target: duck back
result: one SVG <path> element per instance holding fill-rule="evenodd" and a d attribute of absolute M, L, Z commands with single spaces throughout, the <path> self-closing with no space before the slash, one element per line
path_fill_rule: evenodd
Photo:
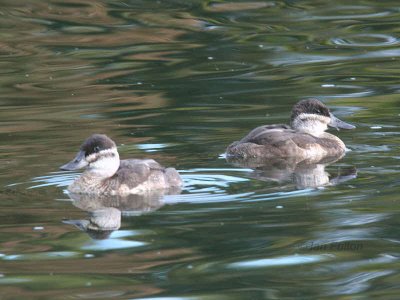
<path fill-rule="evenodd" d="M 182 185 L 182 181 L 176 169 L 172 168 L 166 168 L 155 161 L 151 159 L 130 159 L 128 160 L 121 160 L 119 169 L 114 176 L 109 179 L 109 183 L 112 190 L 117 190 L 122 191 L 127 190 L 131 193 L 133 193 L 156 189 L 167 189 L 171 187 L 178 187 Z"/>
<path fill-rule="evenodd" d="M 345 148 L 344 144 L 340 139 L 333 135 L 326 133 L 319 137 L 293 130 L 290 126 L 280 124 L 276 125 L 266 125 L 258 127 L 249 132 L 242 140 L 233 142 L 226 151 L 228 157 L 269 159 L 272 158 L 286 158 L 295 157 L 300 161 L 305 159 L 309 159 L 314 161 L 318 161 L 327 156 L 331 157 L 343 155 Z"/>

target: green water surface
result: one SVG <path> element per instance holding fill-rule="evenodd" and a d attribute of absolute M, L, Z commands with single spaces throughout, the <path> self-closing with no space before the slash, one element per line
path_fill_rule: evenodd
<path fill-rule="evenodd" d="M 400 293 L 399 256 L 400 109 L 399 40 L 400 4 L 396 1 L 202 1 L 198 0 L 182 1 L 14 1 L 2 0 L 0 7 L 0 299 L 384 299 L 397 299 Z M 326 167 L 332 183 L 318 188 L 300 186 L 296 173 L 277 181 L 270 169 L 257 170 L 227 162 L 222 155 L 228 145 L 258 125 L 288 122 L 292 105 L 305 97 L 317 97 L 327 104 L 338 117 L 357 126 L 356 130 L 335 132 L 350 150 L 344 158 Z M 96 206 L 97 202 L 73 202 L 64 190 L 78 173 L 62 172 L 57 168 L 71 159 L 84 139 L 94 133 L 105 133 L 116 141 L 121 158 L 153 158 L 164 165 L 177 167 L 185 182 L 181 195 L 158 195 L 150 199 L 138 198 L 123 204 L 120 228 L 101 235 L 83 231 L 64 221 L 88 219 L 86 204 Z"/>

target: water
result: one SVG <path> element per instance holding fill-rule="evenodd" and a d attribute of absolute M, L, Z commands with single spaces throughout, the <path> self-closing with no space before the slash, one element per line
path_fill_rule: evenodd
<path fill-rule="evenodd" d="M 335 2 L 317 1 L 231 1 L 66 1 L 3 1 L 0 10 L 0 121 L 0 294 L 2 299 L 329 299 L 347 298 L 371 299 L 395 299 L 399 293 L 398 183 L 400 179 L 399 160 L 399 88 L 398 61 L 400 57 L 398 27 L 400 8 L 395 1 L 359 1 L 351 3 L 340 0 Z M 292 105 L 300 99 L 313 96 L 324 100 L 337 116 L 357 126 L 357 130 L 337 132 L 350 150 L 342 160 L 325 167 L 296 173 L 274 172 L 229 163 L 221 155 L 229 144 L 260 124 L 287 122 Z M 58 171 L 58 167 L 71 159 L 83 140 L 92 133 L 106 133 L 115 140 L 122 157 L 153 158 L 165 165 L 175 166 L 184 178 L 185 186 L 181 194 L 159 195 L 118 203 L 123 215 L 115 214 L 106 232 L 82 230 L 92 217 L 85 211 L 104 205 L 104 199 L 72 200 L 63 192 L 77 173 Z M 329 185 L 318 188 L 306 187 L 317 177 Z"/>

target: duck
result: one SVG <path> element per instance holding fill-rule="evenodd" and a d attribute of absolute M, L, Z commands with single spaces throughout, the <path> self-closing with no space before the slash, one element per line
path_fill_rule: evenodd
<path fill-rule="evenodd" d="M 313 98 L 309 98 L 300 101 L 293 107 L 290 120 L 290 125 L 282 124 L 262 125 L 252 130 L 244 137 L 240 140 L 234 142 L 227 147 L 225 156 L 229 159 L 249 160 L 254 159 L 259 162 L 274 159 L 286 159 L 296 163 L 303 161 L 310 163 L 314 163 L 329 158 L 339 158 L 343 156 L 347 149 L 343 141 L 336 136 L 327 132 L 328 126 L 338 129 L 354 129 L 356 127 L 339 119 L 332 114 L 327 106 L 317 99 Z"/>
<path fill-rule="evenodd" d="M 182 180 L 175 168 L 165 168 L 153 159 L 134 159 L 120 160 L 119 154 L 115 142 L 105 134 L 93 134 L 84 141 L 74 159 L 66 164 L 60 167 L 61 170 L 71 171 L 85 168 L 84 172 L 68 186 L 67 191 L 73 194 L 112 195 L 122 196 L 133 194 L 142 194 L 153 190 L 166 189 L 182 186 Z"/>

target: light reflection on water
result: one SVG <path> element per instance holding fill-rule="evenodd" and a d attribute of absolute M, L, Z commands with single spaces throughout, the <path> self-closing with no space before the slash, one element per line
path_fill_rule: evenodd
<path fill-rule="evenodd" d="M 253 172 L 251 169 L 237 169 L 233 168 L 219 169 L 196 168 L 188 170 L 178 170 L 184 182 L 184 186 L 182 194 L 172 195 L 164 195 L 164 204 L 185 203 L 198 203 L 234 201 L 244 201 L 248 202 L 283 199 L 298 196 L 311 195 L 319 190 L 305 188 L 305 189 L 274 192 L 267 194 L 265 192 L 261 195 L 251 191 L 244 193 L 236 193 L 233 195 L 227 193 L 227 189 L 232 185 L 243 183 L 247 183 L 251 190 L 251 179 L 246 177 Z M 41 176 L 31 179 L 35 185 L 30 185 L 28 181 L 25 185 L 29 185 L 28 189 L 42 188 L 52 186 L 66 188 L 81 173 L 64 171 L 52 172 L 51 175 Z M 233 175 L 223 175 L 224 171 Z M 235 173 L 240 176 L 234 176 Z"/>
<path fill-rule="evenodd" d="M 64 252 L 50 252 L 44 253 L 24 254 L 19 254 L 5 255 L 0 259 L 7 260 L 33 260 L 37 261 L 41 260 L 58 259 L 66 259 L 78 256 L 81 254 L 72 252 L 68 252 L 62 251 Z"/>
<path fill-rule="evenodd" d="M 255 268 L 272 267 L 290 265 L 298 265 L 307 264 L 324 261 L 333 259 L 335 257 L 331 255 L 296 255 L 292 256 L 282 257 L 263 259 L 246 261 L 228 264 L 228 268 L 236 268 L 240 269 Z"/>
<path fill-rule="evenodd" d="M 131 248 L 145 246 L 147 243 L 136 241 L 127 241 L 122 238 L 128 237 L 132 237 L 136 235 L 133 231 L 125 231 L 119 230 L 121 231 L 116 231 L 111 234 L 107 239 L 99 240 L 91 240 L 89 243 L 82 246 L 81 249 L 86 250 L 103 251 L 107 251 L 119 249 Z"/>
<path fill-rule="evenodd" d="M 346 38 L 334 38 L 331 40 L 333 44 L 344 46 L 349 45 L 347 46 L 364 47 L 379 47 L 393 45 L 397 45 L 400 41 L 396 38 L 391 36 L 380 34 L 356 34 L 358 35 L 353 35 Z"/>

